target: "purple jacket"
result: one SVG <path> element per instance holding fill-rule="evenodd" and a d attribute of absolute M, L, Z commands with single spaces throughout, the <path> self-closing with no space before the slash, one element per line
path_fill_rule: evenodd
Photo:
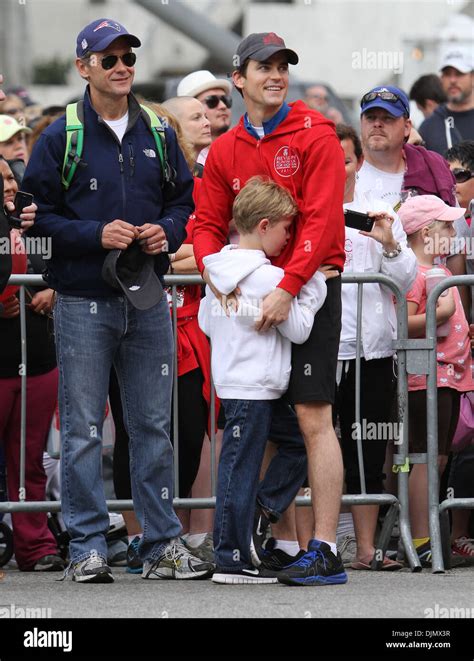
<path fill-rule="evenodd" d="M 428 150 L 421 146 L 417 146 L 406 144 L 404 148 L 406 160 L 406 169 L 402 189 L 402 193 L 407 193 L 414 190 L 418 195 L 433 194 L 441 198 L 444 202 L 450 206 L 457 206 L 455 191 L 455 179 L 449 168 L 447 161 L 440 155 L 433 151 Z"/>

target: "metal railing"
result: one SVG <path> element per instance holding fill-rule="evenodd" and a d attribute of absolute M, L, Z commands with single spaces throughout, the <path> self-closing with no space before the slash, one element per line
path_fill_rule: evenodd
<path fill-rule="evenodd" d="M 465 275 L 461 276 L 449 276 L 435 286 L 428 297 L 426 307 L 426 337 L 431 346 L 427 348 L 428 358 L 427 383 L 427 448 L 428 482 L 429 524 L 432 553 L 432 573 L 444 573 L 445 564 L 450 568 L 450 559 L 449 509 L 474 508 L 474 498 L 448 498 L 439 504 L 438 447 L 437 375 L 437 356 L 436 343 L 437 339 L 436 308 L 437 301 L 442 292 L 451 287 L 462 285 L 474 285 L 474 275 Z"/>
<path fill-rule="evenodd" d="M 409 465 L 415 463 L 428 463 L 430 524 L 433 558 L 433 572 L 444 572 L 440 518 L 445 536 L 449 525 L 446 518 L 448 508 L 474 507 L 474 499 L 449 499 L 440 504 L 438 494 L 437 441 L 436 323 L 435 316 L 436 300 L 442 291 L 454 285 L 474 283 L 474 276 L 459 276 L 447 278 L 433 289 L 427 301 L 427 326 L 426 339 L 408 339 L 407 304 L 405 296 L 394 281 L 382 274 L 366 273 L 354 273 L 342 275 L 342 283 L 354 283 L 358 285 L 357 309 L 356 393 L 356 419 L 358 459 L 361 488 L 360 495 L 343 495 L 342 503 L 348 505 L 390 505 L 376 545 L 382 553 L 375 555 L 371 567 L 376 570 L 381 566 L 394 524 L 398 515 L 400 535 L 408 563 L 413 571 L 421 571 L 421 565 L 413 544 L 410 527 L 408 487 Z M 367 494 L 365 480 L 360 419 L 361 334 L 363 286 L 368 283 L 377 283 L 388 287 L 396 297 L 397 337 L 393 346 L 397 353 L 398 372 L 397 387 L 398 403 L 397 410 L 398 428 L 401 432 L 393 459 L 394 469 L 398 477 L 398 497 L 389 493 Z M 26 501 L 24 492 L 25 478 L 26 367 L 27 361 L 24 285 L 44 285 L 43 277 L 32 275 L 13 275 L 8 284 L 20 285 L 21 352 L 23 367 L 21 381 L 20 488 L 19 502 L 0 502 L 0 512 L 38 511 L 59 512 L 62 504 L 57 501 Z M 427 397 L 428 443 L 427 454 L 408 454 L 408 373 L 427 374 Z M 173 498 L 174 507 L 192 509 L 215 508 L 216 473 L 215 394 L 211 387 L 211 498 Z M 174 491 L 179 494 L 179 454 L 177 357 L 175 351 L 175 364 L 173 390 L 174 396 L 172 416 L 174 435 Z M 175 341 L 177 336 L 177 286 L 203 284 L 201 276 L 165 276 L 165 285 L 172 287 L 172 319 Z M 133 509 L 133 500 L 107 500 L 109 511 L 125 511 Z M 297 497 L 296 505 L 311 506 L 311 497 Z"/>

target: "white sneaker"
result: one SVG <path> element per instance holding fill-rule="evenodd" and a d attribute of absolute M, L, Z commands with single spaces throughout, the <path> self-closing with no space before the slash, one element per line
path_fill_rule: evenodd
<path fill-rule="evenodd" d="M 354 535 L 348 534 L 337 540 L 337 547 L 341 557 L 344 567 L 347 567 L 356 560 L 357 546 L 356 538 Z"/>
<path fill-rule="evenodd" d="M 73 565 L 73 571 L 72 580 L 78 582 L 101 583 L 108 583 L 114 581 L 111 571 L 106 562 L 105 559 L 98 555 L 97 550 L 91 550 L 88 558 L 78 562 Z"/>
<path fill-rule="evenodd" d="M 189 579 L 206 578 L 211 575 L 214 569 L 214 565 L 208 562 L 204 562 L 190 553 L 179 537 L 175 538 L 166 546 L 160 556 L 153 560 L 144 561 L 142 579 Z"/>
<path fill-rule="evenodd" d="M 260 569 L 256 568 L 243 568 L 233 571 L 216 571 L 212 578 L 212 582 L 220 584 L 271 584 L 278 583 L 278 578 L 276 577 L 263 576 Z"/>

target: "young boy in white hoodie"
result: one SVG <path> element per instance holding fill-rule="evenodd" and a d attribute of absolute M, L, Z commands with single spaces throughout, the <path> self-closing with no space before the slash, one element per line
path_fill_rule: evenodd
<path fill-rule="evenodd" d="M 220 252 L 204 258 L 205 266 L 216 289 L 226 296 L 239 289 L 237 311 L 230 307 L 224 313 L 221 303 L 208 286 L 198 316 L 200 327 L 212 340 L 212 370 L 215 387 L 225 412 L 226 422 L 219 465 L 214 532 L 216 567 L 213 582 L 231 584 L 277 582 L 277 578 L 251 565 L 250 544 L 260 470 L 266 444 L 270 436 L 272 417 L 279 414 L 279 407 L 286 406 L 280 399 L 287 389 L 291 370 L 291 343 L 303 344 L 311 332 L 315 314 L 323 304 L 326 296 L 326 278 L 339 276 L 339 272 L 323 266 L 300 291 L 299 298 L 294 298 L 288 319 L 265 332 L 257 332 L 254 327 L 260 315 L 263 300 L 282 280 L 283 270 L 272 265 L 268 258 L 279 255 L 289 239 L 289 229 L 298 210 L 290 193 L 270 179 L 251 178 L 233 202 L 233 219 L 240 236 L 239 245 L 227 245 Z M 280 469 L 281 484 L 289 477 Z"/>

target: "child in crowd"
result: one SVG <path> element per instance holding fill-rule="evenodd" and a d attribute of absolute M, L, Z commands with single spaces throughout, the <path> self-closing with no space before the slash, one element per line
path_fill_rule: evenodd
<path fill-rule="evenodd" d="M 262 300 L 277 286 L 283 277 L 283 269 L 271 265 L 269 258 L 279 255 L 290 237 L 289 229 L 297 212 L 296 204 L 288 191 L 271 180 L 253 177 L 234 200 L 233 219 L 240 236 L 239 245 L 226 245 L 220 252 L 206 257 L 204 262 L 216 292 L 207 287 L 199 312 L 199 322 L 202 329 L 212 340 L 212 372 L 217 393 L 225 410 L 226 423 L 219 465 L 214 533 L 216 569 L 212 580 L 217 583 L 274 583 L 278 578 L 265 576 L 262 570 L 252 567 L 250 544 L 260 469 L 273 415 L 288 385 L 291 368 L 291 343 L 304 343 L 311 332 L 315 314 L 323 304 L 326 296 L 326 279 L 340 274 L 329 267 L 322 267 L 301 290 L 299 297 L 293 301 L 288 319 L 265 332 L 257 332 L 254 326 L 261 313 Z M 237 287 L 239 291 L 237 310 L 231 307 L 224 312 L 217 294 L 230 295 Z M 347 578 L 343 571 L 340 582 L 346 582 Z"/>
<path fill-rule="evenodd" d="M 437 327 L 450 320 L 449 334 L 437 338 L 438 431 L 438 461 L 440 473 L 445 469 L 459 414 L 460 393 L 473 390 L 472 367 L 469 333 L 469 329 L 457 287 L 451 287 L 446 294 L 439 297 L 436 312 Z M 409 240 L 409 244 L 418 259 L 418 274 L 412 289 L 407 293 L 408 309 L 408 335 L 413 338 L 424 337 L 426 328 L 426 303 L 427 299 L 426 282 L 427 273 L 434 265 L 435 258 L 449 255 L 452 241 L 456 234 L 452 223 L 464 214 L 465 209 L 450 207 L 434 195 L 422 195 L 409 198 L 400 208 L 399 215 Z M 422 566 L 431 566 L 431 551 L 428 520 L 428 473 L 426 464 L 415 464 L 411 471 L 409 485 L 411 525 L 414 541 Z M 409 430 L 410 452 L 424 454 L 427 450 L 426 394 L 426 375 L 408 375 L 409 395 Z M 450 277 L 451 273 L 443 264 L 436 264 Z"/>

